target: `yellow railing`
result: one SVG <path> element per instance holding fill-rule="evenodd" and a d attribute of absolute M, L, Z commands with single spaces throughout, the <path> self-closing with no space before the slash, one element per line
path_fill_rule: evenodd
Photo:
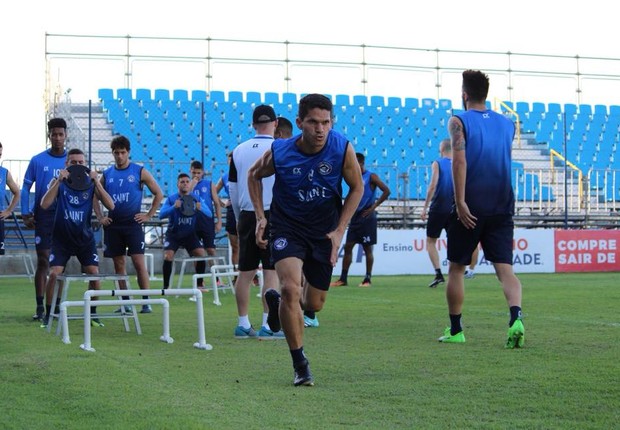
<path fill-rule="evenodd" d="M 519 114 L 510 107 L 505 103 L 498 98 L 494 98 L 494 109 L 496 112 L 500 112 L 502 107 L 511 115 L 516 118 L 516 125 L 515 130 L 516 128 L 515 136 L 519 150 L 521 148 L 520 131 L 520 119 Z"/>
<path fill-rule="evenodd" d="M 577 172 L 578 182 L 578 199 L 579 207 L 581 207 L 581 203 L 583 200 L 583 174 L 580 168 L 575 165 L 564 157 L 564 156 L 553 149 L 550 149 L 550 168 L 552 172 L 555 172 L 554 158 L 558 158 L 564 162 L 565 162 L 568 167 L 576 172 Z"/>

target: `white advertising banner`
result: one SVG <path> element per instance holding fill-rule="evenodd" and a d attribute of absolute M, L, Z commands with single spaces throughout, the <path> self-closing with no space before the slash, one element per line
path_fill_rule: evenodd
<path fill-rule="evenodd" d="M 426 233 L 425 229 L 405 230 L 396 230 L 378 229 L 377 243 L 374 247 L 374 256 L 373 275 L 388 275 L 433 274 L 433 269 L 426 250 Z M 516 229 L 514 233 L 513 264 L 516 273 L 550 273 L 555 272 L 554 231 L 550 229 Z M 366 271 L 365 259 L 362 247 L 358 245 L 353 248 L 353 261 L 349 270 L 349 274 L 355 276 L 363 276 Z M 444 232 L 437 242 L 437 246 L 442 266 L 442 272 L 447 273 L 447 241 Z M 479 254 L 478 264 L 475 269 L 477 273 L 494 273 L 492 263 L 485 260 L 482 249 Z M 339 276 L 342 266 L 343 248 L 341 248 L 338 262 L 332 275 Z"/>

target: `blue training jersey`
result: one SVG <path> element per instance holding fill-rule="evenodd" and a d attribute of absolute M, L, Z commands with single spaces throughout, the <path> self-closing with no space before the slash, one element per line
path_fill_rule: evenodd
<path fill-rule="evenodd" d="M 371 178 L 372 172 L 365 170 L 362 174 L 362 178 L 364 186 L 364 191 L 361 199 L 357 209 L 357 212 L 361 211 L 371 206 L 375 202 L 376 198 L 375 194 L 376 188 L 371 183 Z"/>
<path fill-rule="evenodd" d="M 104 183 L 104 187 L 114 202 L 115 206 L 113 210 L 109 211 L 108 215 L 113 221 L 112 226 L 139 224 L 134 220 L 135 215 L 141 212 L 143 192 L 143 187 L 141 181 L 141 174 L 143 167 L 134 163 L 129 163 L 128 167 L 123 169 L 119 169 L 115 166 L 110 167 L 103 172 Z"/>
<path fill-rule="evenodd" d="M 160 210 L 160 219 L 168 218 L 169 220 L 167 227 L 167 234 L 172 234 L 177 238 L 183 238 L 196 233 L 196 227 L 197 213 L 191 216 L 184 216 L 181 212 L 181 208 L 175 208 L 174 203 L 181 198 L 178 192 L 167 197 Z M 195 203 L 205 204 L 194 194 L 188 194 L 194 198 Z"/>
<path fill-rule="evenodd" d="M 221 178 L 226 199 L 227 198 L 229 198 L 230 194 L 229 187 L 228 174 L 227 172 L 223 174 Z"/>
<path fill-rule="evenodd" d="M 515 132 L 514 123 L 506 117 L 491 110 L 480 111 L 470 110 L 456 115 L 463 122 L 466 146 L 467 174 L 465 189 L 465 200 L 472 214 L 476 216 L 485 216 L 514 213 L 514 197 L 511 178 L 511 150 Z"/>
<path fill-rule="evenodd" d="M 7 182 L 8 170 L 0 165 L 0 191 L 3 191 L 0 195 L 0 211 L 4 210 L 6 208 L 5 203 L 6 190 Z"/>
<path fill-rule="evenodd" d="M 328 134 L 325 146 L 317 154 L 304 154 L 295 143 L 300 137 L 299 135 L 288 139 L 275 140 L 272 144 L 273 161 L 275 169 L 275 182 L 273 188 L 273 198 L 270 209 L 270 223 L 276 228 L 288 228 L 317 239 L 322 238 L 337 226 L 342 207 L 342 170 L 348 143 L 347 138 L 341 134 L 332 130 Z"/>
<path fill-rule="evenodd" d="M 450 213 L 454 205 L 454 192 L 451 168 L 451 159 L 446 157 L 441 157 L 436 160 L 438 167 L 438 178 L 435 190 L 429 208 L 429 212 L 444 213 Z"/>
<path fill-rule="evenodd" d="M 50 183 L 52 179 L 58 176 L 60 170 L 65 168 L 66 150 L 62 154 L 57 156 L 52 154 L 49 149 L 32 157 L 25 173 L 20 197 L 21 203 L 21 214 L 27 214 L 32 213 L 36 214 L 41 211 L 40 204 L 42 198 L 47 191 Z M 35 194 L 34 207 L 30 209 L 29 195 L 33 182 L 35 185 Z M 55 203 L 50 206 L 46 212 L 53 214 L 55 209 Z"/>
<path fill-rule="evenodd" d="M 59 243 L 64 247 L 74 250 L 84 246 L 94 240 L 94 235 L 91 226 L 91 220 L 93 208 L 93 203 L 94 185 L 86 190 L 80 191 L 72 190 L 62 181 L 59 186 L 55 213 L 52 240 L 53 243 Z"/>
<path fill-rule="evenodd" d="M 202 212 L 209 217 L 213 217 L 215 213 L 213 203 L 211 191 L 212 187 L 212 182 L 208 179 L 203 179 L 198 182 L 193 190 L 193 194 L 197 196 L 200 201 L 202 201 L 202 206 L 204 206 L 201 211 Z"/>

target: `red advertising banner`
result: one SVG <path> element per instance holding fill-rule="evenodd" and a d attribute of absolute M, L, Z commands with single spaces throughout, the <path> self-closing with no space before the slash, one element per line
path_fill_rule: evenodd
<path fill-rule="evenodd" d="M 597 272 L 620 271 L 620 231 L 614 230 L 555 230 L 555 272 Z"/>

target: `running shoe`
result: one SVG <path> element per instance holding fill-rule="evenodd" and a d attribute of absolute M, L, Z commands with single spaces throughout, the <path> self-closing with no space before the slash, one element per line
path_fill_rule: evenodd
<path fill-rule="evenodd" d="M 508 330 L 508 338 L 505 347 L 509 349 L 522 348 L 524 344 L 524 333 L 525 331 L 523 323 L 521 319 L 517 319 L 513 324 Z"/>
<path fill-rule="evenodd" d="M 447 327 L 444 331 L 444 335 L 438 338 L 438 341 L 444 343 L 465 343 L 465 338 L 464 333 L 465 332 L 461 331 L 453 335 L 451 333 L 450 327 Z"/>
<path fill-rule="evenodd" d="M 319 322 L 317 317 L 313 318 L 309 318 L 309 317 L 304 315 L 304 327 L 310 327 L 314 328 L 319 327 Z"/>
<path fill-rule="evenodd" d="M 258 339 L 261 340 L 272 340 L 285 339 L 285 336 L 282 330 L 275 332 L 264 326 L 262 326 L 258 333 Z"/>
<path fill-rule="evenodd" d="M 347 286 L 347 282 L 339 279 L 340 280 L 338 280 L 334 282 L 330 283 L 330 287 L 336 287 Z"/>
<path fill-rule="evenodd" d="M 440 277 L 435 277 L 433 281 L 427 286 L 430 288 L 436 288 L 438 284 L 443 283 L 445 282 L 445 278 L 442 276 Z"/>
<path fill-rule="evenodd" d="M 257 338 L 257 334 L 255 330 L 251 327 L 247 329 L 242 327 L 243 326 L 237 326 L 234 333 L 235 338 L 240 339 Z"/>
<path fill-rule="evenodd" d="M 310 370 L 309 364 L 307 359 L 304 359 L 303 361 L 294 365 L 294 386 L 314 386 L 314 380 Z"/>

